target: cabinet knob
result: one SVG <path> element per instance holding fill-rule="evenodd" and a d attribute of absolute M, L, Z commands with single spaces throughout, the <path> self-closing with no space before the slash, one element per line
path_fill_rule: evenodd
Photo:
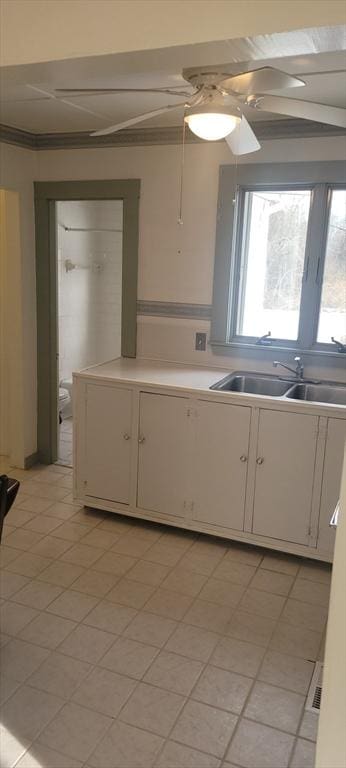
<path fill-rule="evenodd" d="M 245 455 L 241 455 L 240 457 L 240 461 L 244 463 L 247 462 L 247 456 Z"/>
<path fill-rule="evenodd" d="M 264 463 L 264 459 L 263 457 L 259 457 L 256 459 L 256 463 L 259 465 L 262 465 Z"/>
<path fill-rule="evenodd" d="M 124 433 L 123 436 L 124 440 L 126 440 L 126 441 L 131 439 L 131 437 L 128 433 Z"/>
<path fill-rule="evenodd" d="M 145 437 L 143 436 L 139 436 L 138 441 L 141 444 L 145 442 Z"/>

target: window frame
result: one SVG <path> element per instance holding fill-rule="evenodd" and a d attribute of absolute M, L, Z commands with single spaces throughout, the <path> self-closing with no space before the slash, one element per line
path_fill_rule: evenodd
<path fill-rule="evenodd" d="M 216 347 L 239 347 L 251 350 L 280 349 L 326 355 L 340 355 L 333 344 L 317 342 L 317 336 L 332 193 L 333 189 L 346 189 L 345 169 L 341 162 L 247 164 L 239 167 L 221 166 L 220 171 L 212 315 L 211 332 L 211 344 Z M 242 250 L 245 195 L 247 191 L 265 190 L 272 191 L 297 188 L 311 190 L 311 198 L 307 232 L 297 340 L 278 339 L 272 344 L 263 346 L 256 344 L 261 333 L 261 328 L 257 337 L 237 335 L 236 330 L 239 302 L 239 283 Z"/>

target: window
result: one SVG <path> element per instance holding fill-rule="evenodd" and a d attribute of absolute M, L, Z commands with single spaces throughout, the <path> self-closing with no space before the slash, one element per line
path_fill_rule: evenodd
<path fill-rule="evenodd" d="M 286 347 L 298 350 L 337 351 L 331 337 L 346 344 L 346 183 L 342 181 L 342 169 L 338 163 L 288 163 L 256 166 L 249 164 L 235 172 L 231 165 L 221 168 L 216 256 L 215 262 L 212 330 L 212 343 L 254 345 L 262 337 L 268 335 L 271 346 Z"/>

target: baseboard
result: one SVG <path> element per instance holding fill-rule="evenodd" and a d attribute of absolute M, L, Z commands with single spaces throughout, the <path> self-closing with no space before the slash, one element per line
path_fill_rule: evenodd
<path fill-rule="evenodd" d="M 39 457 L 37 452 L 36 452 L 32 454 L 24 458 L 24 469 L 29 469 L 39 462 Z"/>

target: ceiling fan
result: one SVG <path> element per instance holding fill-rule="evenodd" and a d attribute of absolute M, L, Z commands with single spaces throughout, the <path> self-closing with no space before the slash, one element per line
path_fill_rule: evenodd
<path fill-rule="evenodd" d="M 184 107 L 184 119 L 193 133 L 206 140 L 214 140 L 225 139 L 233 154 L 238 155 L 247 154 L 259 150 L 260 145 L 242 110 L 242 105 L 256 110 L 305 119 L 346 128 L 346 109 L 295 99 L 270 94 L 269 92 L 305 86 L 305 80 L 268 66 L 234 75 L 225 72 L 226 67 L 215 67 L 193 68 L 183 70 L 183 77 L 193 91 L 182 90 L 182 86 L 163 88 L 62 88 L 56 89 L 57 93 L 80 95 L 101 95 L 123 93 L 160 93 L 172 96 L 186 96 L 185 100 L 152 110 L 106 128 L 93 132 L 91 136 L 101 136 L 111 134 L 161 114 Z"/>

